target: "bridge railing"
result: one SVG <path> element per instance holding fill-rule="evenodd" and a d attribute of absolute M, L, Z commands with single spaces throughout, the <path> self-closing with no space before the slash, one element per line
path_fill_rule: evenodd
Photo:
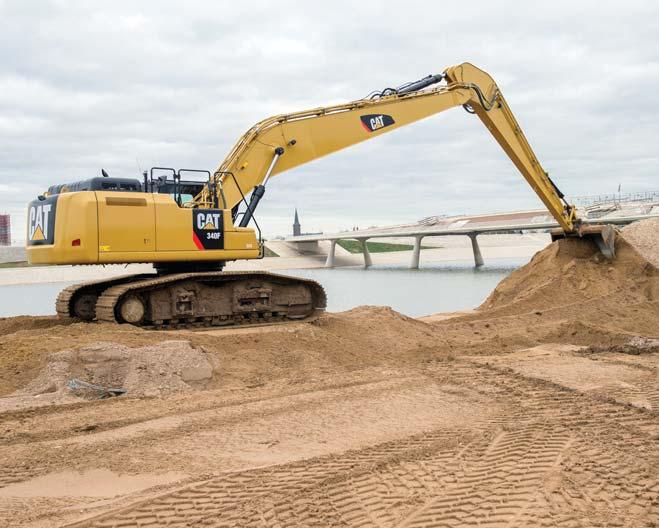
<path fill-rule="evenodd" d="M 584 196 L 574 197 L 573 200 L 576 205 L 584 207 L 586 206 L 639 202 L 652 201 L 659 200 L 659 191 L 644 191 L 646 192 L 626 193 L 616 193 Z"/>

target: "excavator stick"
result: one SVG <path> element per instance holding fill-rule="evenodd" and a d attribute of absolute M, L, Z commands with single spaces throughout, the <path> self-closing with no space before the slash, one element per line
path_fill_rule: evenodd
<path fill-rule="evenodd" d="M 574 233 L 567 233 L 561 229 L 555 229 L 551 231 L 551 237 L 553 241 L 563 238 L 579 238 L 585 240 L 592 240 L 606 259 L 612 260 L 615 256 L 615 241 L 616 229 L 611 225 L 582 225 Z"/>

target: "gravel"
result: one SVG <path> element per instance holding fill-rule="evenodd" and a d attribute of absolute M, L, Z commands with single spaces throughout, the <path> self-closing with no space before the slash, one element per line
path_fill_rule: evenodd
<path fill-rule="evenodd" d="M 75 379 L 103 387 L 124 389 L 127 396 L 155 396 L 166 392 L 191 390 L 213 377 L 213 369 L 204 352 L 191 346 L 189 341 L 166 341 L 155 345 L 133 348 L 110 342 L 101 342 L 76 349 L 64 350 L 50 355 L 46 366 L 39 376 L 19 392 L 25 395 L 40 395 L 57 393 L 62 395 L 86 398 L 96 398 L 100 396 L 97 391 L 86 389 L 72 390 L 69 386 L 70 380 Z"/>
<path fill-rule="evenodd" d="M 636 222 L 624 227 L 621 231 L 624 238 L 644 257 L 656 267 L 659 267 L 659 218 L 653 218 Z"/>

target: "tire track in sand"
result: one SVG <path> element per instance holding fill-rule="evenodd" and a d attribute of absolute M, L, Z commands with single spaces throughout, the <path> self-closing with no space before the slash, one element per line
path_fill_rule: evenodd
<path fill-rule="evenodd" d="M 452 429 L 441 429 L 347 453 L 264 468 L 220 475 L 116 511 L 112 511 L 70 526 L 102 528 L 173 526 L 250 526 L 277 527 L 341 525 L 353 526 L 425 528 L 435 526 L 562 526 L 602 524 L 613 518 L 630 519 L 630 526 L 641 526 L 657 518 L 657 450 L 647 426 L 656 421 L 656 413 L 624 405 L 612 399 L 582 393 L 545 380 L 522 376 L 508 369 L 460 361 L 450 366 L 430 366 L 425 372 L 439 384 L 448 383 L 476 390 L 496 401 L 507 401 L 506 412 Z"/>

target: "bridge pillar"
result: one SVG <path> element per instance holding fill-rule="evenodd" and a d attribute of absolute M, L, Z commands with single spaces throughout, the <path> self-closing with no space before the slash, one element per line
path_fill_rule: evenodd
<path fill-rule="evenodd" d="M 410 265 L 410 269 L 419 269 L 420 259 L 421 242 L 424 237 L 417 235 L 415 238 L 413 251 Z"/>
<path fill-rule="evenodd" d="M 364 258 L 364 268 L 368 268 L 368 267 L 372 266 L 372 261 L 370 253 L 368 249 L 367 243 L 367 239 L 363 238 L 361 239 L 357 239 L 360 243 L 361 245 Z"/>
<path fill-rule="evenodd" d="M 335 264 L 335 252 L 337 241 L 336 239 L 331 239 L 330 242 L 330 249 L 329 249 L 325 265 L 326 268 L 333 268 Z"/>
<path fill-rule="evenodd" d="M 477 237 L 477 233 L 472 233 L 468 235 L 471 240 L 472 247 L 475 267 L 479 267 L 484 265 L 484 261 L 478 244 Z"/>

